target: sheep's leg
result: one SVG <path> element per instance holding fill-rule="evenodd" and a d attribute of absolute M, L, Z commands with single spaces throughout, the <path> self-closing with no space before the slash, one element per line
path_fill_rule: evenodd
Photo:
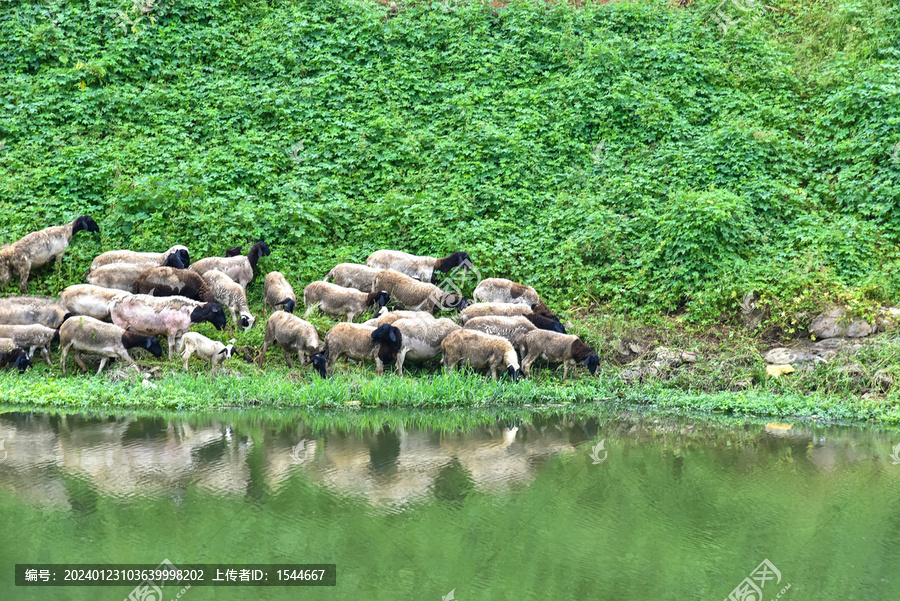
<path fill-rule="evenodd" d="M 491 362 L 490 367 L 491 374 L 493 381 L 497 381 L 498 380 L 497 373 L 497 365 L 495 362 Z"/>
<path fill-rule="evenodd" d="M 347 322 L 353 322 L 357 314 L 350 311 L 348 311 L 347 316 Z"/>
<path fill-rule="evenodd" d="M 375 360 L 376 366 L 376 373 L 378 376 L 382 376 L 384 371 L 384 364 L 382 360 L 378 357 L 376 356 Z"/>
<path fill-rule="evenodd" d="M 299 361 L 301 366 L 305 366 L 309 358 L 307 354 L 301 349 L 298 349 L 297 352 Z"/>
<path fill-rule="evenodd" d="M 95 374 L 99 376 L 108 361 L 108 357 L 102 357 L 98 370 Z"/>
<path fill-rule="evenodd" d="M 314 310 L 318 308 L 320 303 L 313 303 L 312 305 L 308 306 L 308 307 L 304 315 L 305 316 L 309 316 Z"/>
<path fill-rule="evenodd" d="M 170 361 L 173 360 L 174 351 L 176 344 L 177 346 L 178 339 L 173 336 L 168 336 L 168 350 L 169 352 L 168 357 Z"/>
<path fill-rule="evenodd" d="M 528 378 L 530 377 L 530 370 L 533 363 L 537 358 L 535 355 L 529 354 L 524 358 L 522 365 L 522 370 L 525 377 Z"/>
<path fill-rule="evenodd" d="M 183 363 L 183 367 L 185 371 L 189 371 L 189 360 L 191 356 L 191 353 L 187 352 L 187 350 L 185 350 L 182 354 Z"/>
<path fill-rule="evenodd" d="M 18 271 L 20 281 L 19 286 L 21 294 L 28 294 L 27 287 L 27 283 L 29 278 L 31 266 L 31 261 L 27 257 L 23 259 Z"/>
<path fill-rule="evenodd" d="M 569 366 L 569 361 L 567 360 L 563 362 L 564 374 L 563 380 L 567 380 L 567 374 Z"/>
<path fill-rule="evenodd" d="M 264 364 L 266 352 L 271 342 L 267 336 L 264 340 L 264 342 L 262 346 L 259 354 L 257 358 L 257 363 L 261 368 Z"/>
<path fill-rule="evenodd" d="M 48 346 L 43 346 L 45 347 L 41 347 L 41 354 L 44 358 L 46 361 L 48 365 L 52 367 L 52 362 L 50 358 L 50 352 Z"/>
<path fill-rule="evenodd" d="M 395 360 L 396 362 L 396 367 L 398 376 L 403 377 L 403 365 L 405 361 L 405 357 L 407 353 L 407 349 L 403 348 L 398 354 Z"/>
<path fill-rule="evenodd" d="M 233 307 L 229 307 L 230 310 L 232 315 L 232 320 L 236 328 L 238 326 L 238 322 L 239 318 L 238 314 L 235 308 Z"/>
<path fill-rule="evenodd" d="M 66 361 L 69 349 L 73 346 L 74 342 L 70 342 L 70 343 L 64 346 L 61 351 L 61 369 L 62 373 L 66 373 Z M 78 362 L 78 360 L 75 361 Z"/>
<path fill-rule="evenodd" d="M 283 353 L 284 351 L 285 360 L 289 368 L 292 369 L 294 368 L 294 364 L 293 364 L 290 351 L 286 349 L 284 349 Z"/>
<path fill-rule="evenodd" d="M 73 357 L 76 363 L 80 368 L 82 373 L 86 373 L 88 368 L 80 354 L 76 353 Z"/>

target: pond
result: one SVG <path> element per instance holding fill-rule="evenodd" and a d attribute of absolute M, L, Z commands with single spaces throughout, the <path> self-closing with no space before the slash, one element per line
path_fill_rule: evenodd
<path fill-rule="evenodd" d="M 878 428 L 795 423 L 791 428 L 748 419 L 671 416 L 598 408 L 596 414 L 521 414 L 516 418 L 486 417 L 475 423 L 432 420 L 426 415 L 370 414 L 355 421 L 311 414 L 237 412 L 217 415 L 118 416 L 10 412 L 0 416 L 0 524 L 0 599 L 127 600 L 134 587 L 16 587 L 13 581 L 15 563 L 155 564 L 335 563 L 338 583 L 333 587 L 164 587 L 162 599 L 324 599 L 527 600 L 788 599 L 900 599 L 900 491 L 900 432 Z"/>

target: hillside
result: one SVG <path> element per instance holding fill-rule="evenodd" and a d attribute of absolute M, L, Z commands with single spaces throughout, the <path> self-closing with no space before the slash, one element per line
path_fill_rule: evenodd
<path fill-rule="evenodd" d="M 753 290 L 771 310 L 764 326 L 788 333 L 833 301 L 866 311 L 900 294 L 900 94 L 900 7 L 889 0 L 833 1 L 775 1 L 742 14 L 732 3 L 726 34 L 710 17 L 718 4 L 639 1 L 580 6 L 521 1 L 499 8 L 474 2 L 401 3 L 396 16 L 377 3 L 357 0 L 305 1 L 175 0 L 167 4 L 74 0 L 41 2 L 0 1 L 0 238 L 3 242 L 87 212 L 98 220 L 103 234 L 74 241 L 60 268 L 38 272 L 31 292 L 52 293 L 79 280 L 91 257 L 108 249 L 159 250 L 183 242 L 197 258 L 264 237 L 273 249 L 263 268 L 280 270 L 302 285 L 340 261 L 359 261 L 379 247 L 436 255 L 466 249 L 484 276 L 505 276 L 534 285 L 555 305 L 650 318 L 676 312 L 702 323 L 738 322 L 741 296 Z"/>

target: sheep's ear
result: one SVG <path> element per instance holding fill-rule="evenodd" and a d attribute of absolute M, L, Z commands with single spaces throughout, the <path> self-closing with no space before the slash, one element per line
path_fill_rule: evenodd
<path fill-rule="evenodd" d="M 397 341 L 396 336 L 394 329 L 391 329 L 389 332 L 389 337 L 392 343 Z"/>
<path fill-rule="evenodd" d="M 226 354 L 227 357 L 228 350 L 227 346 L 220 351 L 219 352 L 218 354 Z"/>
<path fill-rule="evenodd" d="M 152 338 L 148 337 L 146 340 L 145 344 L 145 348 L 150 349 L 153 341 Z"/>

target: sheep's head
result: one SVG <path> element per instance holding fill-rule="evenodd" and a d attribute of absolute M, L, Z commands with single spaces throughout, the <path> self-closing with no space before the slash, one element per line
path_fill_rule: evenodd
<path fill-rule="evenodd" d="M 512 365 L 510 365 L 505 369 L 504 373 L 510 377 L 514 382 L 518 382 L 521 372 L 521 370 Z"/>
<path fill-rule="evenodd" d="M 6 363 L 16 369 L 19 369 L 20 372 L 24 372 L 27 368 L 31 366 L 31 361 L 23 348 L 15 348 L 6 355 L 5 359 Z"/>
<path fill-rule="evenodd" d="M 153 355 L 158 358 L 162 356 L 163 352 L 158 336 L 148 336 L 145 344 L 145 348 Z"/>
<path fill-rule="evenodd" d="M 246 331 L 253 327 L 255 324 L 256 318 L 248 313 L 242 313 L 239 320 L 240 327 Z"/>
<path fill-rule="evenodd" d="M 552 313 L 548 307 L 541 301 L 540 301 L 531 306 L 533 312 L 543 316 L 547 317 L 556 321 L 560 321 L 559 317 Z"/>
<path fill-rule="evenodd" d="M 99 227 L 95 220 L 89 216 L 81 216 L 76 219 L 73 224 L 73 229 L 72 231 L 73 235 L 81 231 L 94 232 L 100 232 Z"/>
<path fill-rule="evenodd" d="M 591 354 L 588 358 L 584 360 L 583 364 L 587 367 L 591 375 L 595 375 L 597 369 L 599 365 L 599 357 L 595 354 Z"/>
<path fill-rule="evenodd" d="M 468 304 L 468 300 L 461 296 L 453 294 L 446 294 L 442 300 L 440 308 L 449 310 L 452 309 L 458 312 L 462 311 Z"/>
<path fill-rule="evenodd" d="M 291 299 L 285 299 L 275 304 L 277 305 L 281 305 L 284 310 L 285 311 L 292 314 L 294 311 L 296 306 L 296 302 Z"/>
<path fill-rule="evenodd" d="M 234 352 L 234 344 L 227 344 L 218 354 L 225 354 L 225 359 L 229 359 L 233 356 Z"/>
<path fill-rule="evenodd" d="M 382 291 L 374 292 L 370 293 L 367 299 L 366 305 L 371 306 L 377 304 L 380 311 L 390 300 L 390 295 L 387 291 L 381 290 Z"/>
<path fill-rule="evenodd" d="M 530 322 L 538 328 L 546 330 L 553 331 L 563 334 L 567 334 L 563 325 L 558 321 L 537 313 L 533 313 L 525 316 Z"/>
<path fill-rule="evenodd" d="M 434 271 L 445 273 L 456 267 L 462 266 L 465 270 L 472 264 L 469 256 L 467 252 L 456 252 L 442 259 L 439 259 L 436 263 Z M 433 274 L 432 279 L 432 283 L 434 283 L 435 278 Z"/>
<path fill-rule="evenodd" d="M 166 267 L 170 267 L 178 269 L 185 269 L 186 267 L 180 255 L 176 252 L 168 255 L 165 260 L 162 266 Z"/>
<path fill-rule="evenodd" d="M 376 328 L 371 335 L 372 340 L 380 344 L 378 355 L 383 363 L 390 363 L 394 360 L 402 345 L 402 335 L 399 329 L 389 324 L 384 324 Z"/>
<path fill-rule="evenodd" d="M 226 250 L 224 257 L 227 258 L 242 255 L 242 246 L 236 246 L 230 248 Z"/>
<path fill-rule="evenodd" d="M 162 356 L 162 347 L 157 336 L 148 336 L 132 331 L 130 328 L 122 334 L 121 342 L 126 349 L 139 348 L 145 349 L 158 358 Z"/>
<path fill-rule="evenodd" d="M 226 319 L 225 314 L 221 305 L 217 303 L 211 302 L 203 305 L 194 309 L 191 314 L 191 321 L 194 323 L 200 323 L 207 321 L 219 330 L 223 329 L 226 324 Z"/>
<path fill-rule="evenodd" d="M 326 370 L 328 359 L 326 356 L 321 353 L 314 353 L 306 364 L 310 366 L 310 363 L 323 379 L 327 378 L 327 370 Z"/>
<path fill-rule="evenodd" d="M 571 351 L 573 359 L 576 361 L 582 362 L 589 370 L 592 376 L 594 375 L 599 364 L 599 358 L 594 350 L 579 339 L 575 339 L 572 344 Z"/>

